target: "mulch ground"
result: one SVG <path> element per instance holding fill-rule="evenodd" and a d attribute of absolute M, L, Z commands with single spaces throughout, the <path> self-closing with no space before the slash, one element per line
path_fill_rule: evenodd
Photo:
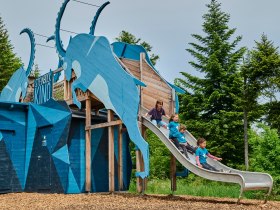
<path fill-rule="evenodd" d="M 234 209 L 242 210 L 245 209 L 253 210 L 262 209 L 280 209 L 280 202 L 270 201 L 264 205 L 262 200 L 242 200 L 240 205 L 236 204 L 236 199 L 215 198 L 187 196 L 177 196 L 155 195 L 144 195 L 142 196 L 125 193 L 121 194 L 75 194 L 77 195 L 51 194 L 25 193 L 12 193 L 10 194 L 0 194 L 0 209 L 6 210 L 15 209 L 17 210 L 24 209 L 32 210 L 35 209 L 96 209 L 100 210 L 111 209 L 125 210 L 144 209 L 169 210 L 176 209 L 189 209 L 193 210 L 206 209 Z"/>

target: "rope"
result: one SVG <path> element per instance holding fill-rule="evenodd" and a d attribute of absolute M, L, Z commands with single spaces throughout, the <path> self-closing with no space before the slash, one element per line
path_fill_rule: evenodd
<path fill-rule="evenodd" d="M 83 4 L 95 7 L 100 7 L 100 6 L 92 4 L 85 2 L 77 0 L 71 0 L 82 4 Z"/>

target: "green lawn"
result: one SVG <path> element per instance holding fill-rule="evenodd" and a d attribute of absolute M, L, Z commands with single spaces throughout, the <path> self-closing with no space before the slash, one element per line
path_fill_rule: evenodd
<path fill-rule="evenodd" d="M 196 196 L 215 197 L 219 197 L 238 198 L 240 189 L 240 186 L 236 184 L 232 184 L 216 182 L 203 179 L 192 174 L 190 174 L 189 177 L 183 178 L 177 178 L 177 191 L 173 194 L 178 195 L 191 195 Z M 171 194 L 170 185 L 170 180 L 165 180 L 153 179 L 148 181 L 148 187 L 145 193 L 150 194 Z M 257 192 L 251 191 L 253 192 L 246 192 L 243 194 L 243 198 L 256 199 L 264 199 L 265 191 L 255 191 Z M 129 192 L 134 193 L 136 192 L 136 185 L 135 180 L 132 180 L 130 186 Z M 271 196 L 270 199 L 275 200 L 280 200 L 280 196 Z"/>

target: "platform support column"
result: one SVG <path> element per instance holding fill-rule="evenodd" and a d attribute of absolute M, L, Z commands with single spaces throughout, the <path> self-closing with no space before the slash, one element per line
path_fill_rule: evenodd
<path fill-rule="evenodd" d="M 123 189 L 123 145 L 122 147 L 123 143 L 122 130 L 122 125 L 119 125 L 118 136 L 118 177 L 119 191 L 122 191 Z"/>
<path fill-rule="evenodd" d="M 91 130 L 89 129 L 85 131 L 86 133 L 86 180 L 85 191 L 87 192 L 91 192 Z M 86 127 L 91 125 L 91 101 L 89 97 L 86 100 Z"/>
<path fill-rule="evenodd" d="M 176 157 L 175 159 L 174 155 L 171 154 L 170 169 L 171 169 L 170 171 L 171 187 L 172 195 L 177 189 L 176 174 Z"/>
<path fill-rule="evenodd" d="M 115 191 L 114 172 L 114 128 L 113 126 L 109 126 L 108 129 L 108 144 L 109 164 L 109 192 L 113 192 Z M 108 110 L 108 112 L 107 116 L 108 122 L 110 122 L 114 120 L 114 114 L 112 110 Z"/>
<path fill-rule="evenodd" d="M 138 148 L 136 151 L 136 168 L 137 172 L 142 171 L 144 171 L 144 163 L 142 154 Z M 140 193 L 144 193 L 147 187 L 147 178 L 143 180 L 143 179 L 139 177 L 138 176 L 136 180 L 137 192 Z M 142 125 L 141 126 L 141 133 L 144 139 L 146 138 L 146 127 Z"/>

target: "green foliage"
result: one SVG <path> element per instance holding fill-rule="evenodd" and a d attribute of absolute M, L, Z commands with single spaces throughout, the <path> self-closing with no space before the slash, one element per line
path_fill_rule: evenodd
<path fill-rule="evenodd" d="M 9 40 L 8 32 L 6 29 L 1 17 L 0 18 L 0 91 L 2 90 L 7 83 L 14 72 L 21 66 L 21 62 L 19 58 L 17 58 L 15 54 L 13 52 L 13 48 Z"/>
<path fill-rule="evenodd" d="M 194 135 L 196 137 L 202 136 L 208 140 L 208 148 L 212 149 L 214 154 L 222 156 L 225 162 L 234 164 L 243 163 L 243 144 L 242 101 L 242 92 L 239 87 L 242 87 L 242 78 L 238 69 L 240 61 L 245 51 L 245 48 L 236 49 L 241 39 L 241 35 L 233 38 L 236 29 L 229 29 L 228 24 L 230 17 L 229 15 L 221 11 L 221 5 L 216 0 L 212 0 L 207 6 L 209 11 L 203 16 L 204 22 L 202 26 L 205 35 L 192 34 L 198 43 L 189 43 L 191 47 L 186 50 L 197 60 L 189 62 L 193 68 L 203 74 L 203 78 L 197 77 L 185 72 L 181 72 L 184 78 L 175 80 L 176 84 L 187 91 L 189 93 L 180 96 L 181 113 L 180 117 Z"/>
<path fill-rule="evenodd" d="M 132 34 L 128 32 L 123 30 L 120 34 L 119 37 L 115 38 L 117 40 L 115 41 L 123 42 L 131 44 L 136 44 L 141 45 L 145 48 L 147 52 L 151 52 L 152 50 L 152 46 L 148 43 L 144 41 L 141 41 L 141 38 L 137 38 Z M 150 55 L 150 59 L 153 65 L 156 65 L 156 63 L 159 58 L 159 56 L 153 53 Z"/>
<path fill-rule="evenodd" d="M 275 129 L 271 129 L 267 126 L 259 123 L 257 131 L 251 130 L 249 133 L 249 142 L 251 149 L 250 156 L 250 169 L 253 171 L 259 171 L 268 173 L 272 175 L 274 179 L 274 188 L 273 193 L 280 195 L 280 139 L 278 134 Z"/>
<path fill-rule="evenodd" d="M 221 197 L 238 198 L 240 191 L 240 186 L 233 184 L 217 182 L 206 180 L 202 178 L 198 177 L 191 173 L 188 177 L 184 178 L 177 178 L 177 191 L 175 191 L 175 195 L 190 195 L 194 196 L 213 197 Z M 153 179 L 148 181 L 148 187 L 146 193 L 149 194 L 165 194 L 167 195 L 172 193 L 170 187 L 170 180 L 166 179 L 161 180 L 159 179 Z M 243 198 L 258 199 L 263 199 L 266 193 L 262 191 L 254 192 L 250 191 L 243 194 Z M 136 186 L 135 182 L 130 182 L 129 193 L 136 193 Z M 274 196 L 269 199 L 279 200 L 280 198 L 276 196 Z"/>
<path fill-rule="evenodd" d="M 36 79 L 41 75 L 40 70 L 38 64 L 35 64 L 34 66 L 34 70 L 33 68 L 30 74 L 30 75 L 35 77 Z"/>

